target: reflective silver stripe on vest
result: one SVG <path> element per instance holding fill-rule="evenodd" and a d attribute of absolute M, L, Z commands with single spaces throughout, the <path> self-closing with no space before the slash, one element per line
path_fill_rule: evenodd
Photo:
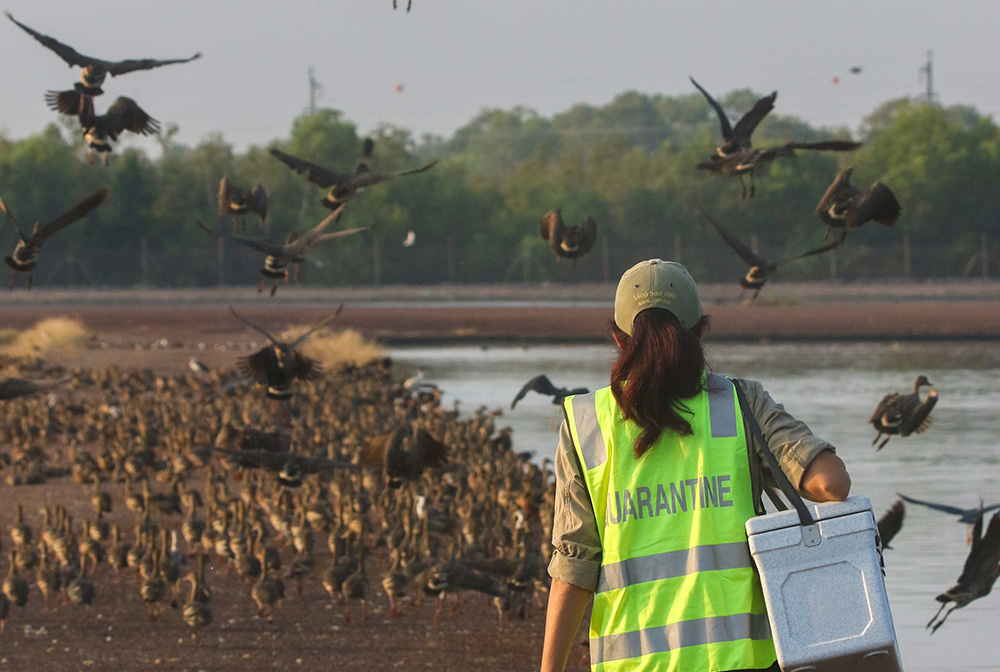
<path fill-rule="evenodd" d="M 598 593 L 627 587 L 646 582 L 678 577 L 699 572 L 753 567 L 753 563 L 748 544 L 743 541 L 722 544 L 701 546 L 628 559 L 602 566 L 597 589 Z"/>
<path fill-rule="evenodd" d="M 574 396 L 571 401 L 578 439 L 580 452 L 584 459 L 584 469 L 588 471 L 603 464 L 607 461 L 607 449 L 597 417 L 595 392 L 586 394 Z"/>
<path fill-rule="evenodd" d="M 667 652 L 685 647 L 736 641 L 745 639 L 760 640 L 770 639 L 771 635 L 766 614 L 735 614 L 737 615 L 713 617 L 683 621 L 665 626 L 606 636 L 591 640 L 591 665 L 597 665 L 613 661 L 634 658 L 651 654 Z"/>
<path fill-rule="evenodd" d="M 709 401 L 709 408 L 711 427 L 711 436 L 716 438 L 733 437 L 738 436 L 736 420 L 733 383 L 724 377 L 716 374 L 708 374 L 706 384 Z"/>

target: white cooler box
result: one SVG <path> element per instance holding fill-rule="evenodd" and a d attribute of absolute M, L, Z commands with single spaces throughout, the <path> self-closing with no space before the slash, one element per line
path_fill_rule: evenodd
<path fill-rule="evenodd" d="M 795 509 L 753 518 L 746 522 L 750 550 L 760 573 L 779 664 L 784 672 L 897 672 L 902 669 L 875 539 L 876 528 L 869 498 L 854 495 L 845 501 L 807 505 L 817 524 L 803 529 Z"/>

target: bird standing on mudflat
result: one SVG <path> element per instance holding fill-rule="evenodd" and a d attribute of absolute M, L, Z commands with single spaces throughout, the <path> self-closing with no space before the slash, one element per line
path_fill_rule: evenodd
<path fill-rule="evenodd" d="M 81 83 L 75 85 L 78 92 L 92 96 L 103 94 L 101 87 L 107 75 L 116 76 L 140 70 L 147 70 L 167 65 L 190 62 L 201 57 L 200 51 L 190 58 L 161 60 L 151 59 L 131 59 L 120 61 L 107 61 L 81 54 L 72 48 L 47 35 L 42 34 L 19 22 L 7 11 L 5 16 L 43 45 L 54 52 L 71 67 L 81 66 Z"/>
<path fill-rule="evenodd" d="M 702 214 L 709 223 L 713 226 L 729 247 L 731 247 L 742 260 L 751 266 L 744 277 L 739 282 L 742 288 L 740 294 L 741 299 L 747 289 L 755 290 L 750 303 L 756 299 L 765 283 L 781 264 L 828 251 L 838 246 L 841 241 L 835 241 L 814 249 L 792 256 L 773 261 L 768 260 L 756 254 L 745 244 L 702 209 Z"/>
<path fill-rule="evenodd" d="M 989 594 L 1000 573 L 1000 513 L 994 514 L 990 520 L 986 533 L 982 534 L 983 517 L 981 512 L 975 523 L 971 547 L 957 584 L 936 597 L 942 605 L 926 627 L 931 629 L 931 635 L 941 626 L 951 612 Z M 939 619 L 937 618 L 950 602 L 956 603 Z"/>
<path fill-rule="evenodd" d="M 927 397 L 922 401 L 919 396 L 920 387 L 932 385 L 929 380 L 922 374 L 917 377 L 914 386 L 914 391 L 910 394 L 904 395 L 894 392 L 885 396 L 879 403 L 869 422 L 877 429 L 878 433 L 871 445 L 875 445 L 884 433 L 887 437 L 879 444 L 877 450 L 881 450 L 892 435 L 908 436 L 912 433 L 922 433 L 932 424 L 929 415 L 939 396 L 934 389 L 929 390 Z"/>
<path fill-rule="evenodd" d="M 46 239 L 70 224 L 86 216 L 106 199 L 108 193 L 108 189 L 102 189 L 82 201 L 65 213 L 46 224 L 36 220 L 29 237 L 21 228 L 13 214 L 0 199 L 0 207 L 18 233 L 19 240 L 10 256 L 5 257 L 5 261 L 15 272 L 26 272 L 28 276 L 28 289 L 31 289 L 33 282 L 33 270 L 37 265 L 42 245 Z M 14 288 L 15 274 L 12 272 L 9 284 L 9 290 Z"/>
<path fill-rule="evenodd" d="M 159 122 L 148 114 L 131 98 L 120 96 L 115 99 L 103 115 L 96 115 L 92 96 L 74 91 L 48 91 L 45 97 L 48 106 L 59 113 L 77 117 L 80 123 L 83 136 L 88 145 L 88 163 L 92 163 L 95 150 L 101 154 L 103 165 L 107 168 L 113 143 L 125 130 L 144 136 L 158 133 L 160 129 Z"/>
<path fill-rule="evenodd" d="M 870 220 L 891 227 L 899 217 L 901 207 L 893 192 L 882 183 L 876 182 L 865 192 L 849 183 L 853 168 L 849 167 L 840 172 L 824 194 L 816 209 L 818 216 L 826 226 L 824 240 L 828 236 L 831 228 L 842 228 L 841 241 L 845 239 L 849 229 L 857 228 Z"/>
<path fill-rule="evenodd" d="M 563 258 L 571 259 L 575 265 L 576 260 L 591 250 L 596 240 L 596 222 L 588 215 L 584 221 L 578 226 L 568 226 L 564 225 L 559 208 L 546 213 L 540 220 L 540 236 L 547 241 L 551 250 L 555 253 L 557 263 Z"/>

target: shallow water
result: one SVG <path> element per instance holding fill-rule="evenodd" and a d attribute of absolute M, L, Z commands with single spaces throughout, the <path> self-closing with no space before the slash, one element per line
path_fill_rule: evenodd
<path fill-rule="evenodd" d="M 717 373 L 761 380 L 774 398 L 837 448 L 853 476 L 853 493 L 869 496 L 878 517 L 903 493 L 912 497 L 964 507 L 1000 502 L 1000 453 L 996 445 L 1000 399 L 1000 348 L 991 343 L 964 343 L 789 345 L 708 344 L 709 363 Z M 908 504 L 904 526 L 885 555 L 887 587 L 904 668 L 909 671 L 1000 670 L 1000 596 L 992 594 L 954 612 L 932 638 L 924 626 L 938 608 L 935 596 L 955 584 L 967 556 L 966 529 L 955 517 Z M 561 411 L 544 397 L 530 392 L 512 411 L 509 404 L 526 380 L 543 372 L 558 386 L 596 388 L 606 384 L 614 350 L 608 346 L 411 348 L 394 350 L 393 357 L 406 368 L 424 371 L 426 381 L 441 386 L 447 404 L 459 400 L 459 409 L 467 414 L 481 405 L 505 410 L 496 424 L 513 428 L 514 450 L 532 450 L 539 461 L 554 454 Z M 867 421 L 882 395 L 895 390 L 908 393 L 918 373 L 927 375 L 941 396 L 932 414 L 933 424 L 925 434 L 894 438 L 878 453 L 870 444 L 876 434 Z"/>

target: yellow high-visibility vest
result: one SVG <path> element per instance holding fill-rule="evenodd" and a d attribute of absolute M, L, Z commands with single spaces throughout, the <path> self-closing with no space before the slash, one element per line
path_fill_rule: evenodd
<path fill-rule="evenodd" d="M 642 429 L 623 418 L 609 386 L 589 394 L 565 398 L 564 409 L 596 515 L 603 551 L 599 584 L 595 594 L 590 631 L 592 669 L 596 672 L 651 670 L 674 672 L 705 672 L 765 668 L 776 661 L 760 583 L 747 544 L 744 522 L 754 516 L 746 437 L 732 381 L 709 373 L 704 391 L 684 403 L 694 433 L 683 437 L 666 429 L 653 447 L 637 460 L 632 446 Z"/>

